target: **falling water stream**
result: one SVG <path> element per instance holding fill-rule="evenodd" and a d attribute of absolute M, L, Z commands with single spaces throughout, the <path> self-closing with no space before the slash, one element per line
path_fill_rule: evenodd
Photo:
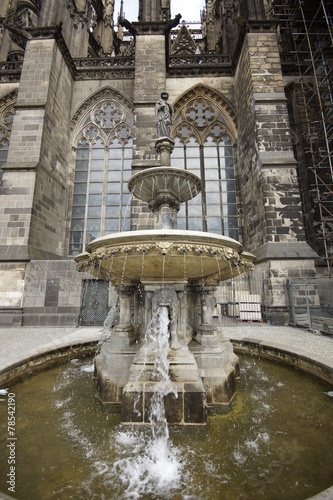
<path fill-rule="evenodd" d="M 72 361 L 29 378 L 11 388 L 16 395 L 17 413 L 16 495 L 10 495 L 20 499 L 100 499 L 227 500 L 304 500 L 333 484 L 333 429 L 332 412 L 333 398 L 328 395 L 329 386 L 284 366 L 253 358 L 240 356 L 241 378 L 237 388 L 237 396 L 230 409 L 211 412 L 207 426 L 182 428 L 162 425 L 158 427 L 164 434 L 145 426 L 124 426 L 120 424 L 120 412 L 117 407 L 103 406 L 97 399 L 92 360 Z M 8 468 L 7 457 L 6 396 L 1 396 L 0 407 L 0 491 L 7 493 L 5 478 Z"/>
<path fill-rule="evenodd" d="M 145 358 L 148 359 L 151 355 L 155 357 L 151 377 L 156 385 L 155 390 L 150 402 L 149 419 L 151 425 L 147 432 L 130 429 L 116 434 L 116 441 L 121 448 L 124 444 L 126 457 L 115 461 L 112 467 L 113 472 L 118 475 L 125 489 L 123 498 L 139 498 L 150 490 L 153 485 L 156 492 L 162 495 L 165 490 L 169 490 L 172 483 L 172 491 L 179 483 L 182 466 L 178 458 L 178 454 L 169 441 L 169 431 L 165 414 L 164 397 L 170 393 L 178 396 L 169 376 L 169 363 L 168 359 L 169 345 L 169 319 L 167 307 L 159 307 L 147 329 L 144 350 Z M 128 457 L 127 448 L 131 449 L 134 445 L 133 454 Z"/>

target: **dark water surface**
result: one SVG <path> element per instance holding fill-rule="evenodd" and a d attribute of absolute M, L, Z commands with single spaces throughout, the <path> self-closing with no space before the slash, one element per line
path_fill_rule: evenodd
<path fill-rule="evenodd" d="M 291 369 L 274 363 L 241 355 L 241 379 L 238 383 L 237 396 L 230 409 L 209 415 L 207 427 L 171 428 L 169 440 L 154 439 L 150 429 L 145 427 L 134 428 L 120 425 L 119 409 L 101 405 L 96 395 L 96 386 L 92 371 L 92 359 L 60 366 L 31 377 L 9 389 L 15 396 L 16 410 L 15 431 L 15 493 L 8 491 L 8 481 L 10 450 L 7 444 L 13 442 L 8 432 L 8 396 L 0 396 L 0 491 L 21 500 L 56 499 L 113 499 L 232 500 L 262 499 L 269 500 L 303 500 L 333 485 L 333 398 L 327 394 L 331 387 Z"/>

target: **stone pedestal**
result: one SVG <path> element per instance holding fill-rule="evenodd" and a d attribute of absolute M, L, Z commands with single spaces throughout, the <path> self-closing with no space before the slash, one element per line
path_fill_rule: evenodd
<path fill-rule="evenodd" d="M 196 344 L 191 344 L 191 350 L 197 363 L 200 375 L 205 389 L 207 405 L 215 406 L 228 405 L 232 400 L 236 393 L 236 379 L 239 374 L 239 369 L 238 358 L 233 352 L 232 344 L 228 341 L 219 341 L 219 346 L 204 346 Z"/>
<path fill-rule="evenodd" d="M 171 164 L 171 155 L 173 151 L 175 143 L 171 138 L 167 137 L 159 137 L 155 142 L 155 147 L 157 152 L 160 156 L 161 165 L 164 166 L 170 166 Z"/>
<path fill-rule="evenodd" d="M 130 367 L 132 363 L 137 350 L 137 344 L 130 346 L 124 347 L 124 338 L 117 334 L 104 342 L 100 354 L 95 359 L 95 374 L 97 381 L 97 386 L 99 397 L 102 403 L 113 404 L 121 404 L 122 400 L 122 392 L 124 387 L 128 381 Z"/>
<path fill-rule="evenodd" d="M 180 349 L 169 349 L 167 358 L 169 362 L 170 387 L 168 393 L 163 396 L 166 420 L 170 424 L 187 425 L 206 424 L 206 399 L 204 387 L 199 373 L 197 364 L 192 353 L 185 346 Z M 161 381 L 154 381 L 154 363 L 156 354 L 143 346 L 135 357 L 130 370 L 129 380 L 122 393 L 122 408 L 121 417 L 122 423 L 150 424 L 150 403 L 154 394 L 161 391 Z"/>

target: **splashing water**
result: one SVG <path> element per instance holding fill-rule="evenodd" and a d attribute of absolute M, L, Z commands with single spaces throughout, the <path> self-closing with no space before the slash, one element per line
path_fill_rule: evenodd
<path fill-rule="evenodd" d="M 156 382 L 154 392 L 150 402 L 149 419 L 152 427 L 148 430 L 130 430 L 126 432 L 119 432 L 114 436 L 119 450 L 123 448 L 123 452 L 127 457 L 114 463 L 113 472 L 119 477 L 126 489 L 124 498 L 139 498 L 143 495 L 153 492 L 161 495 L 165 498 L 172 498 L 172 492 L 179 488 L 182 470 L 182 465 L 179 459 L 180 452 L 169 444 L 169 432 L 165 412 L 164 397 L 172 392 L 177 398 L 177 393 L 169 377 L 169 363 L 168 359 L 169 343 L 169 320 L 167 307 L 159 307 L 146 333 L 146 355 L 153 352 L 155 356 L 151 379 Z"/>

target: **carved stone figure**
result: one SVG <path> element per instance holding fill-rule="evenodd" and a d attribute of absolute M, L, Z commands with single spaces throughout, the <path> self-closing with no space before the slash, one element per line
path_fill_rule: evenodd
<path fill-rule="evenodd" d="M 172 124 L 173 116 L 173 109 L 172 105 L 168 101 L 169 94 L 164 90 L 161 94 L 161 99 L 158 100 L 155 106 L 156 118 L 156 124 L 158 137 L 167 137 L 171 138 L 170 129 Z"/>

